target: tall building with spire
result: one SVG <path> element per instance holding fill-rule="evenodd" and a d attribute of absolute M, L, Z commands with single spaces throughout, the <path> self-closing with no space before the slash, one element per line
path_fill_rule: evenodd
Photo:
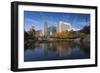
<path fill-rule="evenodd" d="M 44 35 L 47 36 L 48 34 L 48 24 L 47 20 L 45 20 L 44 25 Z"/>

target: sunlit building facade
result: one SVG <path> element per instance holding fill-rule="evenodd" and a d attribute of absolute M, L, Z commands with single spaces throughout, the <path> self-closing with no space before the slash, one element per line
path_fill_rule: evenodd
<path fill-rule="evenodd" d="M 57 26 L 57 32 L 70 31 L 71 29 L 71 24 L 66 22 L 60 21 Z"/>

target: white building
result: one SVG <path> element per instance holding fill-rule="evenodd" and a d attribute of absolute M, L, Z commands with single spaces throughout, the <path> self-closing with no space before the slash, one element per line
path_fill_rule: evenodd
<path fill-rule="evenodd" d="M 57 32 L 70 31 L 71 29 L 71 24 L 66 22 L 60 21 L 57 26 Z"/>
<path fill-rule="evenodd" d="M 48 22 L 46 20 L 44 23 L 44 35 L 47 36 L 48 34 Z"/>

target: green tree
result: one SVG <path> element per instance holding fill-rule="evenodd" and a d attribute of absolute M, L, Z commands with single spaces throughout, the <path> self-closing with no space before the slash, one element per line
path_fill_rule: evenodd
<path fill-rule="evenodd" d="M 80 32 L 82 32 L 86 34 L 90 34 L 90 26 L 84 26 L 83 29 L 80 30 Z"/>

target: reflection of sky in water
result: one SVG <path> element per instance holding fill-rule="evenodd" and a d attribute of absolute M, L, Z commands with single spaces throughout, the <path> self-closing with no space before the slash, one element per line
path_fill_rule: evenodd
<path fill-rule="evenodd" d="M 40 44 L 39 43 L 35 44 L 35 47 L 33 48 L 26 49 L 24 53 L 24 61 L 35 61 L 50 60 L 56 60 L 71 59 L 85 59 L 90 58 L 89 48 L 83 47 L 78 46 L 74 44 L 62 43 L 44 43 Z"/>

